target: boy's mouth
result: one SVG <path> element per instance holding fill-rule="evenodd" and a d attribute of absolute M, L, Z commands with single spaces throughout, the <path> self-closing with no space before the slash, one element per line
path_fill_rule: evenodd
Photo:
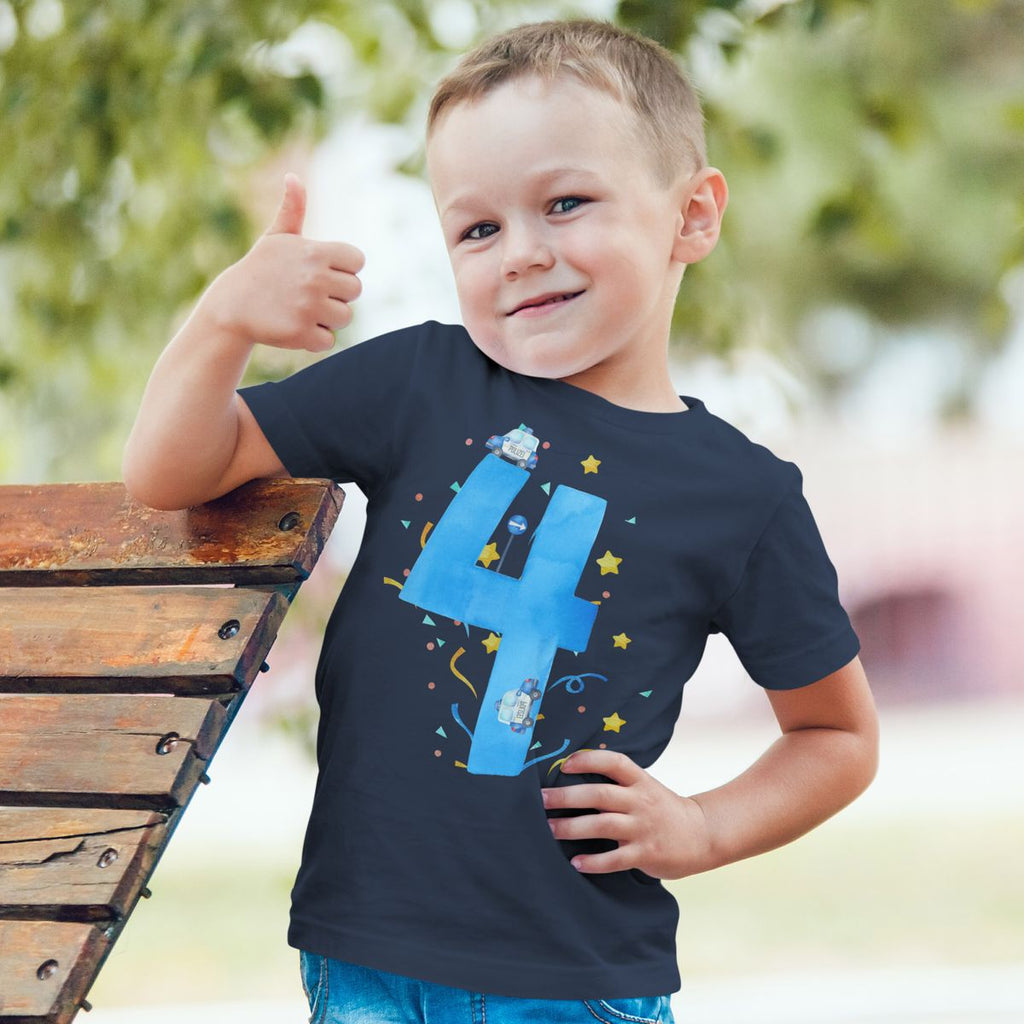
<path fill-rule="evenodd" d="M 526 310 L 533 310 L 548 306 L 560 304 L 573 299 L 582 294 L 582 291 L 567 293 L 547 293 L 524 301 L 511 310 L 506 316 L 513 316 Z"/>

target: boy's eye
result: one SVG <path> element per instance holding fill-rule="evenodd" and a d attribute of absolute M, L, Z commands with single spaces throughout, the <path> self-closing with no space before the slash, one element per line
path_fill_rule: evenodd
<path fill-rule="evenodd" d="M 552 213 L 567 213 L 572 211 L 587 202 L 585 198 L 577 196 L 569 196 L 556 199 L 552 205 Z"/>
<path fill-rule="evenodd" d="M 490 222 L 484 222 L 472 226 L 468 229 L 460 236 L 460 240 L 480 240 L 488 237 L 498 230 L 497 225 Z"/>

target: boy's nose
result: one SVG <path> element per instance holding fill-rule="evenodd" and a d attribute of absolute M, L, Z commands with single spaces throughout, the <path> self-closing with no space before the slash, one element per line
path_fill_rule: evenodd
<path fill-rule="evenodd" d="M 554 257 L 551 248 L 539 234 L 506 230 L 505 245 L 502 262 L 501 271 L 505 279 L 512 280 L 528 270 L 548 268 L 553 265 Z"/>

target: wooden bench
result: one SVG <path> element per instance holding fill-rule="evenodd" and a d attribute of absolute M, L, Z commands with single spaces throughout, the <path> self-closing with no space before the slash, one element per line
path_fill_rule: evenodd
<path fill-rule="evenodd" d="M 85 997 L 139 899 L 150 895 L 147 884 L 195 790 L 208 781 L 207 768 L 265 660 L 293 597 L 312 569 L 336 520 L 345 495 L 330 480 L 256 480 L 213 502 L 178 512 L 155 511 L 132 500 L 121 483 L 0 487 L 0 1024 L 65 1024 L 89 1006 Z"/>

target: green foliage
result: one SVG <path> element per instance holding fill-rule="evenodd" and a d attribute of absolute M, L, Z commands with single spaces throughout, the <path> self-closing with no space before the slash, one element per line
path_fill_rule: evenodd
<path fill-rule="evenodd" d="M 51 475 L 75 480 L 85 464 L 110 466 L 122 437 L 109 436 L 108 424 L 124 422 L 176 310 L 247 246 L 251 230 L 241 202 L 239 172 L 297 130 L 311 134 L 322 125 L 323 92 L 315 76 L 277 73 L 264 58 L 268 46 L 286 37 L 307 15 L 312 4 L 163 4 L 138 0 L 110 5 L 66 4 L 63 24 L 52 31 L 37 24 L 39 4 L 15 3 L 16 37 L 0 58 L 0 117 L 10 142 L 0 180 L 0 259 L 4 281 L 0 320 L 0 384 L 3 388 L 5 441 L 0 471 L 19 480 Z M 11 445 L 13 426 L 25 421 L 48 428 L 32 430 L 37 446 L 30 453 Z M 78 439 L 106 446 L 97 459 L 88 459 Z"/>
<path fill-rule="evenodd" d="M 769 16 L 736 23 L 730 33 L 715 24 L 713 39 L 725 39 L 709 59 L 708 33 L 692 35 L 686 49 L 695 68 L 715 68 L 700 80 L 707 110 L 710 159 L 725 172 L 732 193 L 719 252 L 688 271 L 677 313 L 678 333 L 696 346 L 725 353 L 741 342 L 786 350 L 808 312 L 823 306 L 848 305 L 885 324 L 953 323 L 966 346 L 985 352 L 999 348 L 1009 316 L 999 284 L 1006 270 L 1021 261 L 1024 134 L 1021 130 L 1020 40 L 1024 37 L 1024 3 L 1014 0 L 967 3 L 891 0 L 781 4 Z"/>
<path fill-rule="evenodd" d="M 167 4 L 152 0 L 127 0 L 101 5 L 45 0 L 0 0 L 0 115 L 4 142 L 0 183 L 0 479 L 19 481 L 106 479 L 118 476 L 123 445 L 149 371 L 177 321 L 217 273 L 244 253 L 258 230 L 250 211 L 252 177 L 286 146 L 308 151 L 332 121 L 356 111 L 390 123 L 404 121 L 455 55 L 438 39 L 433 4 L 423 0 L 214 0 L 201 4 Z M 462 16 L 479 35 L 537 15 L 539 4 L 461 0 Z M 311 23 L 336 42 L 337 57 L 317 68 L 287 55 L 284 43 Z"/>
<path fill-rule="evenodd" d="M 309 149 L 332 121 L 357 111 L 387 122 L 419 124 L 431 85 L 465 44 L 515 22 L 581 13 L 574 4 L 481 0 L 300 0 L 215 0 L 201 5 L 134 0 L 99 6 L 46 0 L 0 0 L 0 114 L 4 142 L 0 180 L 0 477 L 11 480 L 111 478 L 119 473 L 121 448 L 149 371 L 175 324 L 210 280 L 245 251 L 257 229 L 250 212 L 252 177 L 286 147 Z M 809 309 L 845 303 L 887 323 L 954 319 L 970 345 L 997 348 L 1007 319 L 997 283 L 1005 270 L 1023 260 L 1024 96 L 1018 45 L 1024 34 L 1024 0 L 799 0 L 770 9 L 739 0 L 620 0 L 616 19 L 660 40 L 689 59 L 707 103 L 711 157 L 725 172 L 733 192 L 722 243 L 710 260 L 689 269 L 678 309 L 677 330 L 688 346 L 725 354 L 740 343 L 786 348 Z M 338 57 L 319 65 L 289 57 L 282 45 L 311 22 L 337 42 Z M 406 168 L 419 170 L 412 142 Z"/>

